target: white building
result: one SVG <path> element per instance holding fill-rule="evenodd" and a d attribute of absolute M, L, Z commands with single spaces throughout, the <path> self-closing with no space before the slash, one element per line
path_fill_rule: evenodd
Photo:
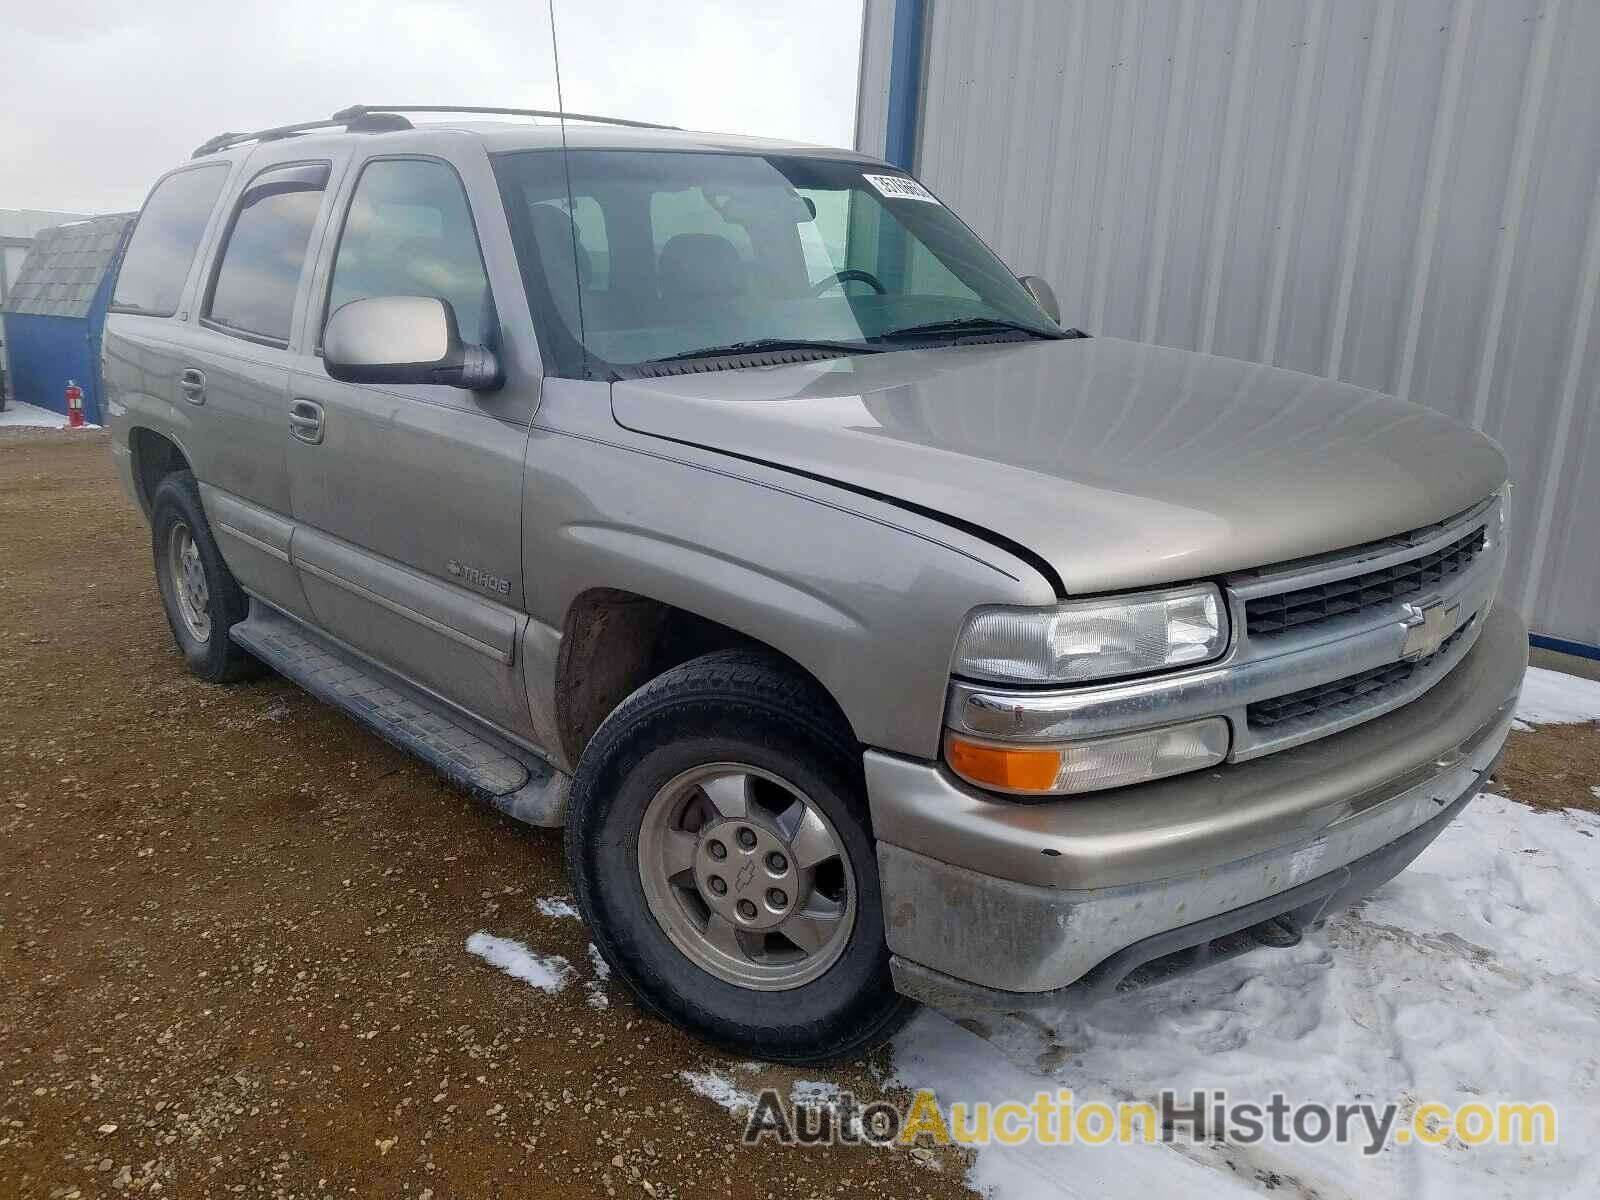
<path fill-rule="evenodd" d="M 12 210 L 0 209 L 0 306 L 4 305 L 11 285 L 17 278 L 34 236 L 41 230 L 82 218 L 83 214 L 36 210 Z M 6 364 L 3 337 L 0 333 L 0 371 L 4 370 Z"/>

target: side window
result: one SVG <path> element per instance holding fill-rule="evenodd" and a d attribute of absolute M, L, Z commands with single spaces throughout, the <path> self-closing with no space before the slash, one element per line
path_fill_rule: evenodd
<path fill-rule="evenodd" d="M 378 160 L 365 166 L 357 186 L 338 246 L 324 320 L 350 301 L 383 296 L 429 296 L 447 301 L 452 306 L 464 341 L 492 343 L 492 315 L 487 277 L 465 193 L 455 171 L 444 163 L 428 160 Z"/>
<path fill-rule="evenodd" d="M 319 210 L 329 174 L 328 164 L 302 164 L 264 171 L 253 180 L 241 198 L 217 268 L 204 318 L 227 330 L 286 344 L 289 336 L 294 303 L 312 229 Z"/>
<path fill-rule="evenodd" d="M 123 258 L 112 303 L 119 310 L 157 316 L 172 316 L 176 311 L 184 285 L 214 205 L 229 173 L 224 163 L 173 173 L 156 186 L 142 211 Z"/>

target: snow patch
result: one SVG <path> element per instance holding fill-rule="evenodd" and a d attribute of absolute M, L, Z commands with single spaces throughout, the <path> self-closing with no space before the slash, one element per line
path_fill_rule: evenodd
<path fill-rule="evenodd" d="M 756 1106 L 758 1099 L 754 1094 L 740 1088 L 725 1076 L 715 1071 L 680 1071 L 677 1076 L 698 1094 L 717 1103 L 729 1111 L 737 1114 L 751 1110 Z"/>
<path fill-rule="evenodd" d="M 1156 989 L 1124 996 L 1087 1014 L 1066 1009 L 980 1019 L 976 1032 L 932 1011 L 923 1012 L 894 1039 L 895 1084 L 934 1090 L 942 1106 L 958 1100 L 1030 1100 L 1038 1091 L 1071 1088 L 1076 1102 L 1156 1099 L 1161 1091 L 1224 1088 L 1235 1101 L 1266 1101 L 1275 1090 L 1294 1100 L 1463 1103 L 1546 1100 L 1558 1109 L 1562 1142 L 1552 1147 L 1392 1146 L 1370 1159 L 1355 1145 L 990 1146 L 977 1151 L 968 1182 L 997 1198 L 1259 1195 L 1266 1179 L 1289 1195 L 1411 1195 L 1465 1199 L 1506 1193 L 1580 1196 L 1600 1194 L 1600 1168 L 1588 1132 L 1600 1125 L 1600 1091 L 1593 1087 L 1600 1022 L 1600 817 L 1579 811 L 1540 812 L 1487 793 L 1478 797 L 1404 873 L 1291 950 L 1257 951 Z"/>
<path fill-rule="evenodd" d="M 596 1009 L 605 1009 L 610 1006 L 604 983 L 610 977 L 611 969 L 594 943 L 589 943 L 587 953 L 596 978 L 586 982 L 585 987 L 589 1006 Z"/>
<path fill-rule="evenodd" d="M 7 404 L 5 411 L 0 412 L 0 427 L 34 427 L 55 429 L 66 428 L 69 422 L 65 416 L 56 412 L 24 402 L 13 400 Z"/>
<path fill-rule="evenodd" d="M 466 950 L 508 974 L 546 993 L 557 993 L 572 981 L 575 973 L 568 960 L 560 956 L 539 956 L 524 944 L 513 939 L 496 937 L 480 931 L 467 938 Z"/>
<path fill-rule="evenodd" d="M 826 1081 L 797 1080 L 791 1086 L 790 1103 L 795 1106 L 821 1109 L 834 1107 L 840 1102 L 841 1090 L 837 1084 Z"/>
<path fill-rule="evenodd" d="M 563 897 L 552 896 L 540 898 L 536 901 L 536 907 L 541 914 L 548 917 L 580 919 L 580 913 L 572 903 Z"/>
<path fill-rule="evenodd" d="M 1523 729 L 1542 724 L 1569 724 L 1600 720 L 1600 682 L 1542 668 L 1528 667 L 1516 711 L 1519 728 Z"/>

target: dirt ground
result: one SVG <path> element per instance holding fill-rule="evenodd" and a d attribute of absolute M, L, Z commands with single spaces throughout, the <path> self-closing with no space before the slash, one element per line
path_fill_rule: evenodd
<path fill-rule="evenodd" d="M 594 980 L 582 923 L 540 913 L 537 899 L 568 896 L 557 835 L 524 827 L 456 795 L 429 772 L 275 677 L 222 690 L 186 675 L 156 600 L 146 526 L 115 484 L 104 434 L 0 432 L 0 1197 L 159 1196 L 405 1197 L 552 1196 L 965 1196 L 959 1160 L 897 1150 L 742 1148 L 731 1114 L 688 1088 L 678 1072 L 735 1066 L 638 1011 L 616 985 Z M 1600 777 L 1600 726 L 1574 726 L 1514 735 L 1502 776 L 1512 795 L 1595 808 L 1585 781 Z M 478 929 L 566 957 L 586 983 L 546 996 L 467 955 L 463 944 Z M 803 1076 L 834 1081 L 865 1100 L 881 1094 L 883 1060 Z M 769 1070 L 754 1081 L 787 1088 L 798 1076 Z"/>
<path fill-rule="evenodd" d="M 1591 783 L 1600 777 L 1600 723 L 1542 726 L 1530 732 L 1513 732 L 1508 741 L 1507 754 L 1494 775 L 1502 793 L 1535 808 L 1571 808 L 1600 813 L 1600 800 Z"/>
<path fill-rule="evenodd" d="M 587 984 L 594 980 L 582 923 L 539 913 L 536 899 L 568 896 L 557 835 L 519 825 L 452 792 L 431 773 L 276 677 L 224 690 L 186 675 L 156 599 L 146 525 L 116 487 L 105 434 L 0 431 L 0 1197 L 157 1196 L 656 1197 L 966 1196 L 961 1163 L 898 1150 L 741 1147 L 737 1119 L 680 1081 L 678 1072 L 733 1065 L 636 1009 L 617 984 L 594 984 L 609 1006 L 592 1008 L 588 985 L 545 996 L 466 953 L 465 939 L 482 929 L 567 958 Z M 819 1074 L 871 1100 L 882 1061 Z M 797 1076 L 773 1070 L 753 1079 L 787 1088 Z"/>

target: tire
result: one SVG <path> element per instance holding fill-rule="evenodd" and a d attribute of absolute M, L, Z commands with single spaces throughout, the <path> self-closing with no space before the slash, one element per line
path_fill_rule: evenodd
<path fill-rule="evenodd" d="M 565 842 L 567 863 L 581 909 L 602 956 L 647 1010 L 726 1052 L 778 1062 L 813 1063 L 859 1055 L 887 1039 L 915 1010 L 891 985 L 879 882 L 859 752 L 832 703 L 816 684 L 774 656 L 744 650 L 710 653 L 667 672 L 635 692 L 603 723 L 582 756 L 571 792 Z M 809 931 L 840 921 L 824 945 L 809 955 L 788 937 L 792 922 L 766 933 L 741 927 L 738 944 L 757 946 L 757 960 L 744 965 L 695 943 L 700 909 L 756 898 L 767 921 L 774 879 L 760 874 L 718 900 L 701 873 L 716 866 L 706 856 L 725 841 L 745 869 L 786 866 L 777 896 Z M 749 816 L 726 821 L 716 812 L 693 835 L 693 871 L 654 870 L 659 811 L 683 791 L 686 809 L 709 813 L 709 791 L 690 781 L 704 776 L 721 795 L 745 777 Z M 838 854 L 802 871 L 801 860 L 817 857 L 798 832 L 792 848 L 777 841 L 797 800 L 808 832 L 826 827 Z M 740 983 L 720 972 L 772 974 Z M 758 836 L 746 850 L 730 839 Z"/>
<path fill-rule="evenodd" d="M 229 638 L 228 631 L 248 614 L 248 600 L 221 557 L 204 512 L 194 476 L 187 470 L 167 474 L 157 486 L 152 501 L 152 544 L 157 582 L 169 626 L 191 672 L 207 682 L 228 683 L 255 677 L 263 671 L 260 663 Z M 178 583 L 183 573 L 203 584 L 203 595 L 192 586 Z M 174 569 L 175 559 L 188 561 L 188 571 Z"/>

